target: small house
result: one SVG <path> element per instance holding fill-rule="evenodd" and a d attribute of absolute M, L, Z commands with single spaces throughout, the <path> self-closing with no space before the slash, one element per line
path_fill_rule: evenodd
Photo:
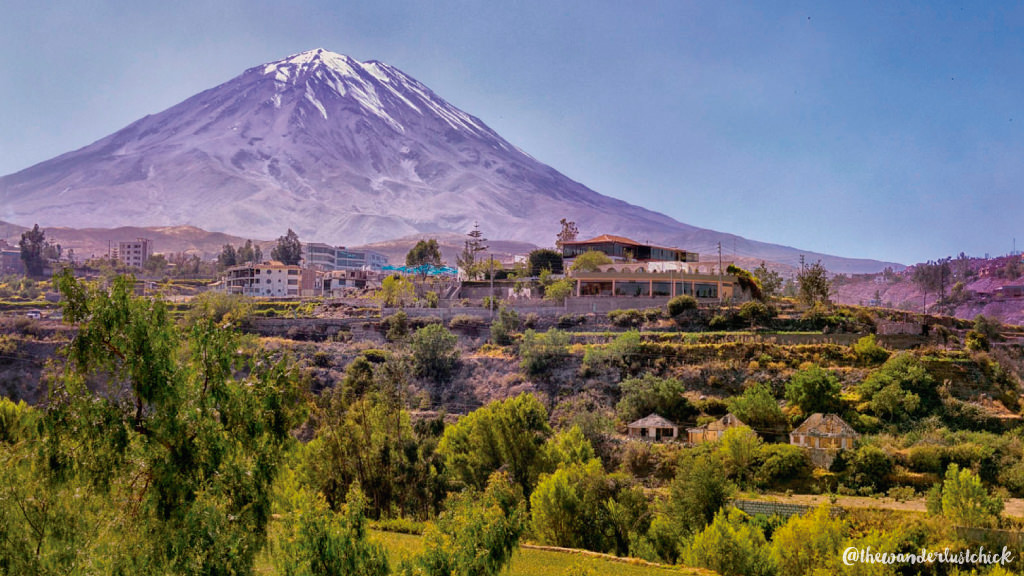
<path fill-rule="evenodd" d="M 706 442 L 713 442 L 719 440 L 727 429 L 735 427 L 747 426 L 733 414 L 729 413 L 719 419 L 699 427 L 687 429 L 689 443 L 696 444 Z"/>
<path fill-rule="evenodd" d="M 835 456 L 839 451 L 853 449 L 855 441 L 859 438 L 859 434 L 837 414 L 830 414 L 814 413 L 799 426 L 790 433 L 790 444 L 809 449 L 812 462 L 817 466 L 826 468 L 830 466 Z"/>
<path fill-rule="evenodd" d="M 666 439 L 674 439 L 678 437 L 678 428 L 675 424 L 659 415 L 653 413 L 645 417 L 627 425 L 628 435 L 632 438 L 640 438 L 648 440 L 659 441 Z"/>

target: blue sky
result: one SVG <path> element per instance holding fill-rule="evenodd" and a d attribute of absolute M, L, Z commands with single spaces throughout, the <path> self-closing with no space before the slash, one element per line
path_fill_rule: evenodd
<path fill-rule="evenodd" d="M 488 125 L 528 153 L 599 192 L 661 211 L 687 223 L 814 251 L 911 263 L 964 252 L 975 256 L 1003 254 L 1024 244 L 1024 13 L 1021 3 L 642 2 L 631 8 L 622 2 L 315 1 L 137 2 L 7 0 L 0 23 L 0 174 L 10 173 L 99 139 L 144 115 L 158 112 L 251 66 L 315 47 L 394 64 Z"/>

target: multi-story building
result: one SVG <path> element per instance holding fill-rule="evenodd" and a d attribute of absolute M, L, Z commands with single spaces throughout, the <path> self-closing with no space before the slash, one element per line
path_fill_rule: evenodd
<path fill-rule="evenodd" d="M 302 245 L 302 253 L 303 261 L 307 267 L 315 268 L 326 271 L 341 270 L 381 270 L 389 261 L 384 254 L 370 250 L 352 250 L 341 246 L 337 247 L 322 243 L 307 243 Z"/>
<path fill-rule="evenodd" d="M 650 261 L 664 261 L 697 262 L 700 254 L 680 249 L 640 243 L 624 237 L 605 234 L 600 236 L 586 240 L 562 242 L 562 249 L 563 259 L 571 260 L 589 251 L 603 252 L 616 262 L 627 261 L 645 262 Z"/>
<path fill-rule="evenodd" d="M 287 265 L 275 261 L 258 264 L 244 265 L 231 267 L 226 270 L 222 286 L 224 290 L 230 293 L 262 297 L 300 297 L 303 284 L 303 271 L 299 266 Z"/>
<path fill-rule="evenodd" d="M 7 274 L 24 274 L 25 270 L 24 263 L 21 258 L 20 247 L 8 245 L 4 240 L 0 239 L 0 273 Z"/>
<path fill-rule="evenodd" d="M 130 267 L 142 268 L 151 255 L 152 251 L 152 241 L 145 238 L 139 238 L 134 241 L 119 241 L 116 256 L 117 260 Z"/>

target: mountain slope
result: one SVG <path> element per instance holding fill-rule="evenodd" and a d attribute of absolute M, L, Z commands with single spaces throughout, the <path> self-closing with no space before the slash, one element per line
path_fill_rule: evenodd
<path fill-rule="evenodd" d="M 689 226 L 663 215 L 594 192 L 517 149 L 476 118 L 452 106 L 422 84 L 392 66 L 371 60 L 365 63 L 320 48 L 250 69 L 237 77 L 155 115 L 148 116 L 95 143 L 0 179 L 0 218 L 21 223 L 92 227 L 189 225 L 249 237 L 275 238 L 290 226 L 304 239 L 351 245 L 426 233 L 465 232 L 477 221 L 489 237 L 545 244 L 555 237 L 560 217 L 574 219 L 585 236 L 610 233 L 709 253 L 717 241 L 732 247 L 734 236 Z M 747 254 L 793 265 L 801 251 L 740 238 L 735 243 Z M 886 264 L 803 252 L 836 271 L 880 270 Z"/>

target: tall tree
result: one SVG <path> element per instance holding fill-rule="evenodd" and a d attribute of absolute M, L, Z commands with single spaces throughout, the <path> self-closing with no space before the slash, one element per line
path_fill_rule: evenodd
<path fill-rule="evenodd" d="M 579 231 L 574 221 L 568 221 L 565 217 L 560 220 L 561 229 L 557 236 L 556 245 L 557 250 L 561 252 L 564 243 L 574 241 L 577 239 Z"/>
<path fill-rule="evenodd" d="M 254 244 L 251 240 L 246 240 L 245 245 L 237 250 L 237 259 L 239 263 L 245 263 L 249 262 L 258 263 L 262 261 L 262 252 L 259 246 Z"/>
<path fill-rule="evenodd" d="M 538 249 L 531 252 L 528 257 L 529 276 L 539 276 L 542 270 L 547 269 L 550 273 L 559 274 L 563 273 L 563 258 L 561 253 L 547 249 Z"/>
<path fill-rule="evenodd" d="M 480 231 L 478 223 L 474 223 L 474 228 L 467 234 L 468 238 L 464 241 L 464 247 L 462 252 L 457 259 L 457 266 L 465 271 L 471 276 L 475 276 L 476 255 L 481 252 L 487 250 L 488 246 L 486 245 L 487 239 L 483 237 L 482 231 Z"/>
<path fill-rule="evenodd" d="M 427 240 L 421 240 L 407 253 L 406 260 L 406 266 L 415 267 L 430 264 L 428 265 L 441 266 L 442 260 L 439 245 L 436 239 L 431 239 Z"/>
<path fill-rule="evenodd" d="M 753 275 L 761 282 L 761 291 L 765 299 L 768 300 L 780 295 L 783 282 L 782 276 L 777 272 L 768 269 L 763 260 L 760 265 L 752 271 Z"/>
<path fill-rule="evenodd" d="M 45 234 L 36 223 L 32 230 L 22 233 L 19 245 L 21 253 L 21 258 L 25 266 L 28 275 L 38 277 L 43 275 L 43 265 L 44 263 L 43 252 L 46 245 Z"/>
<path fill-rule="evenodd" d="M 271 259 L 279 261 L 286 265 L 297 265 L 301 262 L 302 256 L 302 248 L 301 243 L 297 235 L 293 230 L 289 228 L 285 236 L 279 237 L 276 245 L 271 252 Z"/>
<path fill-rule="evenodd" d="M 224 245 L 220 254 L 218 255 L 217 262 L 219 268 L 226 268 L 238 265 L 238 257 L 236 249 L 229 243 Z"/>
<path fill-rule="evenodd" d="M 819 260 L 812 265 L 803 267 L 799 272 L 797 278 L 799 299 L 807 305 L 812 305 L 819 303 L 828 304 L 831 290 L 831 284 L 829 280 L 827 271 Z"/>

